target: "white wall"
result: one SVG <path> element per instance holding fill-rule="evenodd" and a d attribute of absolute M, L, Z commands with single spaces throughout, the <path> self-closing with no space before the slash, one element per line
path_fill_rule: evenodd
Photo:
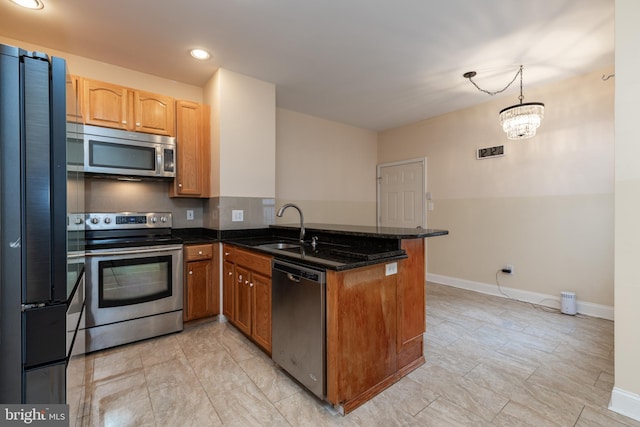
<path fill-rule="evenodd" d="M 495 289 L 495 272 L 507 264 L 515 265 L 514 276 L 500 275 L 501 285 L 514 290 L 514 297 L 525 296 L 536 301 L 551 296 L 558 299 L 562 290 L 575 291 L 583 310 L 588 306 L 593 314 L 611 317 L 613 302 L 613 177 L 614 147 L 613 116 L 613 81 L 603 82 L 601 76 L 610 69 L 525 91 L 526 100 L 544 102 L 546 116 L 536 138 L 520 141 L 507 141 L 498 123 L 498 110 L 518 101 L 516 97 L 494 100 L 478 106 L 380 133 L 379 137 L 378 162 L 386 162 L 421 157 L 428 157 L 427 174 L 428 190 L 432 193 L 434 210 L 427 213 L 427 227 L 450 230 L 449 236 L 428 240 L 428 271 L 430 278 L 447 283 L 487 289 L 487 285 Z M 505 144 L 506 156 L 476 161 L 475 149 Z M 553 300 L 547 304 L 558 306 Z"/>
<path fill-rule="evenodd" d="M 214 196 L 253 197 L 275 197 L 275 146 L 276 142 L 275 107 L 275 85 L 220 68 L 205 87 L 205 99 L 212 107 L 212 156 L 215 164 L 212 173 L 212 190 Z"/>
<path fill-rule="evenodd" d="M 276 129 L 275 85 L 223 69 L 219 69 L 204 87 L 204 101 L 211 106 L 211 155 L 210 164 L 211 168 L 210 185 L 212 198 L 204 202 L 204 227 L 221 230 L 251 228 L 262 228 L 272 223 L 274 218 Z M 233 221 L 232 212 L 240 209 L 243 213 L 243 221 Z"/>
<path fill-rule="evenodd" d="M 637 365 L 640 360 L 640 341 L 638 337 L 638 325 L 640 325 L 640 271 L 638 264 L 640 257 L 638 246 L 640 239 L 640 169 L 638 165 L 640 157 L 640 145 L 638 141 L 638 126 L 637 101 L 640 96 L 640 58 L 637 47 L 640 43 L 640 31 L 638 24 L 640 17 L 640 3 L 635 0 L 616 0 L 616 25 L 615 130 L 616 134 L 615 153 L 615 332 L 615 385 L 612 395 L 610 409 L 634 418 L 640 421 L 640 370 Z"/>
<path fill-rule="evenodd" d="M 306 222 L 375 225 L 377 141 L 375 132 L 280 108 L 277 111 L 276 183 L 277 195 L 277 206 L 290 202 L 296 203 L 303 210 Z M 288 209 L 279 223 L 296 223 L 298 219 L 297 212 Z"/>

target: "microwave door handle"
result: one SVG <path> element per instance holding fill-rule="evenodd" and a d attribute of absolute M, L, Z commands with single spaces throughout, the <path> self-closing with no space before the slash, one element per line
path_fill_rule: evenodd
<path fill-rule="evenodd" d="M 163 165 L 163 161 L 162 156 L 163 158 L 162 150 L 163 152 L 162 148 L 156 148 L 156 173 L 157 177 L 162 175 Z"/>

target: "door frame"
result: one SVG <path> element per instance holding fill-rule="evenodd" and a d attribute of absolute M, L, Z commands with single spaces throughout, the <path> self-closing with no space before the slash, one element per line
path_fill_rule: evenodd
<path fill-rule="evenodd" d="M 421 198 L 422 216 L 422 222 L 421 227 L 426 229 L 426 204 L 427 198 L 426 194 L 427 184 L 427 157 L 419 157 L 421 158 L 416 158 L 397 161 L 377 164 L 376 168 L 376 224 L 379 228 L 381 226 L 380 205 L 381 196 L 380 198 L 381 178 L 381 168 L 386 167 L 397 166 L 416 163 L 420 163 L 422 166 L 422 173 L 423 173 Z"/>

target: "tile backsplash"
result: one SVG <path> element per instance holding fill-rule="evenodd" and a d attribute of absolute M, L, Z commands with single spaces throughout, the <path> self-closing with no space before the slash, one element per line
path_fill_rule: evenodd
<path fill-rule="evenodd" d="M 100 178 L 86 178 L 85 185 L 85 212 L 171 212 L 173 216 L 173 228 L 197 228 L 202 227 L 218 230 L 257 228 L 267 227 L 275 222 L 275 198 L 245 197 L 216 197 L 209 199 L 183 198 L 169 198 L 168 183 L 161 181 L 122 181 Z M 194 220 L 187 220 L 187 210 L 192 210 L 194 214 Z M 234 221 L 233 215 L 236 210 L 236 219 L 242 215 L 242 221 Z"/>
<path fill-rule="evenodd" d="M 173 228 L 182 228 L 203 227 L 203 210 L 204 200 L 187 198 L 169 198 L 168 193 L 168 183 L 161 181 L 122 181 L 98 178 L 85 178 L 85 212 L 171 212 L 173 217 Z M 194 220 L 187 220 L 187 210 L 194 210 Z"/>
<path fill-rule="evenodd" d="M 215 197 L 204 201 L 204 214 L 203 226 L 206 228 L 222 230 L 261 228 L 267 227 L 275 222 L 275 198 L 247 197 Z M 242 220 L 238 220 L 241 216 Z"/>

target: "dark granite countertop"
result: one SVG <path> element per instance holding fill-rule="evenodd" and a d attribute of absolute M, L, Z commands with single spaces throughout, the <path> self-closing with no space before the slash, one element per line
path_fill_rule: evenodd
<path fill-rule="evenodd" d="M 413 228 L 386 227 L 353 225 L 331 224 L 305 224 L 306 234 L 308 235 L 314 231 L 337 234 L 356 236 L 378 237 L 385 238 L 404 239 L 425 238 L 439 236 L 448 234 L 448 230 Z M 270 228 L 281 229 L 299 229 L 299 225 L 289 224 L 285 225 L 271 225 Z"/>
<path fill-rule="evenodd" d="M 213 243 L 219 241 L 219 234 L 217 230 L 212 230 L 204 228 L 184 228 L 182 229 L 172 229 L 172 236 L 182 239 L 184 245 L 195 244 Z"/>
<path fill-rule="evenodd" d="M 405 251 L 398 248 L 377 252 L 363 248 L 354 248 L 339 244 L 320 242 L 315 249 L 307 242 L 302 246 L 284 249 L 269 248 L 262 245 L 278 242 L 288 243 L 293 245 L 297 244 L 299 240 L 287 238 L 249 237 L 247 238 L 239 238 L 223 239 L 224 242 L 273 256 L 278 259 L 285 260 L 300 264 L 340 271 L 388 262 L 391 262 L 407 258 Z"/>
<path fill-rule="evenodd" d="M 329 224 L 307 224 L 306 229 L 305 245 L 279 249 L 263 245 L 278 242 L 288 243 L 294 245 L 299 244 L 299 225 L 272 225 L 268 228 L 254 229 L 226 230 L 220 231 L 203 228 L 173 229 L 173 236 L 182 239 L 184 244 L 197 244 L 221 241 L 256 251 L 271 255 L 277 258 L 308 265 L 340 271 L 383 263 L 406 259 L 407 255 L 401 247 L 401 240 L 439 236 L 448 234 L 447 230 L 419 229 Z M 318 243 L 315 248 L 310 245 L 311 237 L 317 237 Z"/>
<path fill-rule="evenodd" d="M 319 224 L 309 224 L 306 228 L 305 244 L 298 247 L 279 249 L 263 245 L 278 242 L 298 244 L 299 234 L 299 226 L 291 225 L 273 225 L 266 229 L 222 232 L 222 241 L 272 255 L 277 258 L 295 262 L 339 271 L 406 259 L 407 255 L 401 247 L 401 240 L 437 236 L 449 234 L 446 230 L 415 229 Z M 318 238 L 318 244 L 314 249 L 309 242 L 313 236 Z"/>

